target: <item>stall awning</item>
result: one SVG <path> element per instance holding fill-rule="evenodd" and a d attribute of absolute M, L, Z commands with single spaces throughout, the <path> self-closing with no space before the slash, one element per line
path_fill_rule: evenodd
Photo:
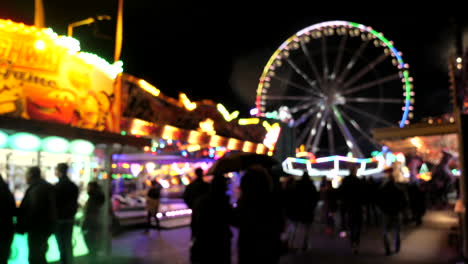
<path fill-rule="evenodd" d="M 379 140 L 389 140 L 402 139 L 410 137 L 421 136 L 427 136 L 457 133 L 457 126 L 453 123 L 449 124 L 420 124 L 410 125 L 403 128 L 397 128 L 393 127 L 387 128 L 377 128 L 372 131 L 374 139 Z"/>
<path fill-rule="evenodd" d="M 151 146 L 151 139 L 142 137 L 126 136 L 114 133 L 84 129 L 73 127 L 67 125 L 33 120 L 29 120 L 9 117 L 7 116 L 0 116 L 0 129 L 7 129 L 45 135 L 53 135 L 71 139 L 84 139 L 92 142 L 96 144 L 109 144 L 116 143 L 138 147 Z"/>

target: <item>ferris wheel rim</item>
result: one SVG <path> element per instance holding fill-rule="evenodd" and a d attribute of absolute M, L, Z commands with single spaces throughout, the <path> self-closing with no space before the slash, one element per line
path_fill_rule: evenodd
<path fill-rule="evenodd" d="M 268 89 L 264 85 L 266 81 L 269 81 L 268 73 L 276 68 L 273 64 L 277 59 L 281 59 L 280 53 L 288 49 L 288 45 L 294 41 L 300 42 L 299 38 L 304 35 L 318 29 L 322 29 L 338 27 L 342 26 L 343 27 L 359 29 L 362 32 L 370 33 L 375 38 L 380 40 L 385 48 L 388 48 L 392 55 L 397 61 L 397 66 L 398 70 L 401 74 L 399 76 L 403 84 L 405 92 L 404 95 L 404 99 L 403 114 L 399 123 L 399 127 L 404 127 L 409 121 L 409 114 L 412 109 L 411 104 L 413 103 L 412 82 L 408 69 L 409 67 L 403 60 L 401 52 L 398 51 L 393 44 L 393 42 L 384 37 L 382 33 L 375 30 L 371 27 L 358 23 L 341 20 L 336 20 L 332 21 L 322 22 L 307 27 L 300 30 L 284 41 L 269 59 L 262 72 L 259 83 L 257 87 L 255 105 L 257 116 L 266 116 L 263 105 L 265 104 L 264 95 Z"/>

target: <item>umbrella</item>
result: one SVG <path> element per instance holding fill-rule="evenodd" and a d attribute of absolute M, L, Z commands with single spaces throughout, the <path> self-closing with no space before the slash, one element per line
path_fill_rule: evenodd
<path fill-rule="evenodd" d="M 245 170 L 252 165 L 260 165 L 266 168 L 270 168 L 275 165 L 279 164 L 279 161 L 272 157 L 266 155 L 253 153 L 248 153 L 241 152 L 235 153 L 223 157 L 216 161 L 208 171 L 206 174 L 209 175 L 214 175 L 221 174 L 229 172 Z"/>

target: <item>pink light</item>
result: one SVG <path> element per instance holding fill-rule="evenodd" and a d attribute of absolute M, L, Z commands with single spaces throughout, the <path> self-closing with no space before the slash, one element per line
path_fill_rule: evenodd
<path fill-rule="evenodd" d="M 250 115 L 253 116 L 257 115 L 259 111 L 258 110 L 257 108 L 252 108 L 250 111 Z"/>
<path fill-rule="evenodd" d="M 138 175 L 141 171 L 142 170 L 141 165 L 136 163 L 132 163 L 130 166 L 130 170 L 132 174 L 134 177 L 138 176 Z"/>

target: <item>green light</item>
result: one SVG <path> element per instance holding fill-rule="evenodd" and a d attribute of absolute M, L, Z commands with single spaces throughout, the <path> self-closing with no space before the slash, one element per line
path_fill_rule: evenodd
<path fill-rule="evenodd" d="M 409 73 L 406 69 L 403 73 L 404 75 L 406 90 L 406 99 L 408 102 L 411 98 L 411 91 L 409 79 Z"/>
<path fill-rule="evenodd" d="M 94 146 L 91 142 L 84 140 L 79 139 L 77 140 L 73 140 L 70 144 L 70 152 L 73 154 L 75 154 L 87 156 L 91 155 L 94 151 L 95 147 Z"/>
<path fill-rule="evenodd" d="M 429 171 L 428 167 L 426 163 L 423 163 L 420 169 L 419 173 L 421 174 L 429 172 Z"/>
<path fill-rule="evenodd" d="M 7 146 L 8 140 L 8 135 L 4 132 L 0 130 L 0 148 L 3 148 Z"/>
<path fill-rule="evenodd" d="M 127 134 L 126 131 L 121 131 L 121 133 L 120 134 L 124 136 Z"/>
<path fill-rule="evenodd" d="M 156 152 L 157 150 L 157 148 L 156 147 L 152 147 L 151 150 L 152 152 Z"/>
<path fill-rule="evenodd" d="M 377 151 L 373 151 L 371 154 L 372 157 L 375 157 L 381 152 Z"/>
<path fill-rule="evenodd" d="M 60 137 L 52 136 L 51 137 L 47 137 L 42 140 L 42 150 L 47 152 L 56 153 L 66 153 L 68 150 L 69 146 L 69 142 L 65 139 Z"/>
<path fill-rule="evenodd" d="M 28 263 L 28 250 L 27 235 L 23 235 L 15 234 L 12 246 L 12 252 L 8 264 L 21 264 Z M 73 232 L 73 239 L 74 243 L 73 254 L 75 257 L 84 255 L 88 254 L 88 250 L 85 243 L 81 229 L 75 225 Z M 48 241 L 48 250 L 46 254 L 46 258 L 48 263 L 59 261 L 60 255 L 57 244 L 56 239 L 53 234 Z"/>
<path fill-rule="evenodd" d="M 35 151 L 39 150 L 41 146 L 41 141 L 39 137 L 33 134 L 21 132 L 22 133 L 18 133 L 14 134 L 10 137 L 8 141 L 11 148 L 16 150 Z"/>

